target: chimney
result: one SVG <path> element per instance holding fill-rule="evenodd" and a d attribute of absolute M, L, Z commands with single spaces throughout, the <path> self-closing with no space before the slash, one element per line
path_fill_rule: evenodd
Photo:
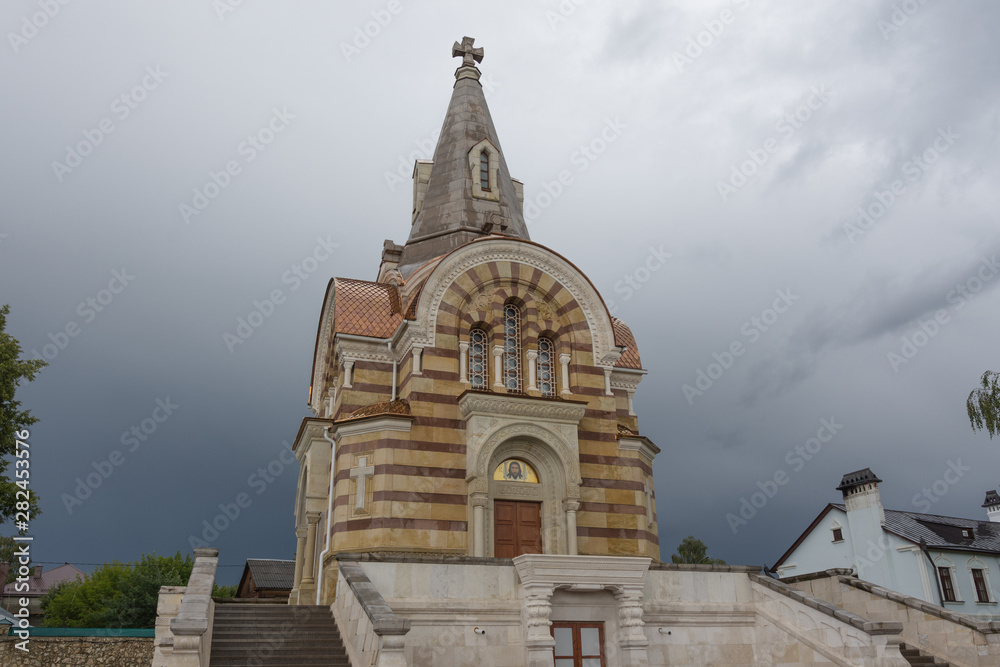
<path fill-rule="evenodd" d="M 991 490 L 986 493 L 985 501 L 982 507 L 986 508 L 988 517 L 990 522 L 1000 522 L 1000 497 L 996 490 Z"/>
<path fill-rule="evenodd" d="M 842 491 L 847 513 L 871 509 L 877 511 L 879 525 L 885 525 L 884 509 L 882 505 L 878 488 L 878 483 L 883 482 L 868 468 L 844 475 L 841 483 L 836 489 Z"/>

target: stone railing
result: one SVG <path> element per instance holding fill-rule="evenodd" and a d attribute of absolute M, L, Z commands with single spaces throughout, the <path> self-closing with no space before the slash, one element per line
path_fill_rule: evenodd
<path fill-rule="evenodd" d="M 333 614 L 353 665 L 360 667 L 409 667 L 404 653 L 405 637 L 411 626 L 410 620 L 397 616 L 387 604 L 358 562 L 341 558 L 338 562 L 338 578 Z"/>
<path fill-rule="evenodd" d="M 157 618 L 155 626 L 155 645 L 152 667 L 209 667 L 212 627 L 214 615 L 214 603 L 211 598 L 218 562 L 218 549 L 195 549 L 193 570 L 186 587 L 167 586 L 160 589 L 157 610 Z"/>
<path fill-rule="evenodd" d="M 995 667 L 1000 664 L 1000 622 L 979 620 L 885 588 L 856 578 L 848 570 L 829 570 L 791 578 L 785 581 L 796 588 L 850 611 L 876 619 L 891 619 L 902 623 L 901 639 L 908 645 L 959 667 Z"/>
<path fill-rule="evenodd" d="M 870 665 L 874 667 L 909 667 L 909 663 L 900 652 L 900 637 L 903 627 L 899 621 L 889 619 L 881 621 L 849 611 L 764 575 L 750 574 L 757 614 L 773 626 L 834 664 L 846 667 L 858 664 Z M 758 644 L 768 644 L 767 639 L 761 631 L 757 639 Z"/>

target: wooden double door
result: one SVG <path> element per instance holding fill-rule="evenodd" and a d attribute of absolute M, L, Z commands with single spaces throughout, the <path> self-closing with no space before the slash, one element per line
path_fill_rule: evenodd
<path fill-rule="evenodd" d="M 542 553 L 540 515 L 541 503 L 535 502 L 507 501 L 498 500 L 494 502 L 494 556 L 498 558 L 512 558 L 523 554 Z"/>

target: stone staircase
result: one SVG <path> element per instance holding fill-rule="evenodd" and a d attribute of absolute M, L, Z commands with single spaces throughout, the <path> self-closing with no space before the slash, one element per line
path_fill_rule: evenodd
<path fill-rule="evenodd" d="M 335 622 L 328 607 L 279 604 L 255 604 L 217 603 L 215 607 L 211 649 L 210 667 L 246 667 L 250 665 L 265 667 L 289 667 L 308 666 L 351 667 Z"/>
<path fill-rule="evenodd" d="M 908 661 L 911 666 L 916 667 L 934 666 L 941 667 L 948 667 L 951 663 L 940 660 L 924 653 L 918 649 L 909 646 L 905 644 L 900 644 L 900 651 L 903 657 Z"/>

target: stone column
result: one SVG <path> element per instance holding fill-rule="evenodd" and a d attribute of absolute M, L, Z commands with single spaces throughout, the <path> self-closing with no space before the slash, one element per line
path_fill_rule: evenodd
<path fill-rule="evenodd" d="M 553 652 L 555 641 L 551 634 L 550 628 L 552 624 L 550 619 L 551 607 L 551 596 L 554 590 L 553 586 L 544 584 L 524 584 L 523 588 L 522 611 L 523 616 L 522 623 L 526 629 L 525 644 L 527 651 L 527 667 L 553 667 L 554 663 Z"/>
<path fill-rule="evenodd" d="M 628 414 L 631 416 L 636 416 L 634 409 L 633 401 L 635 392 L 634 390 L 627 390 L 627 396 Z"/>
<path fill-rule="evenodd" d="M 485 512 L 488 499 L 487 494 L 479 493 L 474 493 L 471 498 L 473 506 L 473 556 L 480 557 L 485 557 Z"/>
<path fill-rule="evenodd" d="M 343 362 L 344 370 L 343 388 L 352 388 L 354 360 L 346 360 Z"/>
<path fill-rule="evenodd" d="M 563 395 L 567 395 L 571 394 L 570 387 L 569 364 L 572 355 L 565 353 L 559 356 L 561 367 L 561 371 L 562 389 L 560 393 Z"/>
<path fill-rule="evenodd" d="M 642 605 L 643 591 L 640 587 L 624 586 L 615 591 L 619 623 L 618 644 L 623 667 L 647 667 L 648 663 L 647 647 L 649 642 L 643 631 L 644 624 L 643 617 L 644 612 Z"/>
<path fill-rule="evenodd" d="M 503 374 L 503 359 L 504 347 L 499 345 L 495 346 L 493 351 L 494 357 L 494 375 L 495 377 L 493 385 L 495 389 L 504 387 Z"/>
<path fill-rule="evenodd" d="M 605 382 L 605 395 L 612 396 L 613 394 L 611 386 L 611 378 L 613 368 L 609 367 L 604 368 Z"/>
<path fill-rule="evenodd" d="M 303 573 L 300 585 L 301 588 L 310 588 L 315 586 L 315 577 L 314 556 L 317 532 L 317 525 L 321 515 L 319 512 L 307 512 L 307 520 L 308 524 L 305 545 L 305 552 L 303 564 Z"/>
<path fill-rule="evenodd" d="M 528 362 L 528 390 L 537 390 L 536 382 L 537 370 L 537 362 L 538 352 L 535 350 L 527 350 L 526 355 Z"/>
<path fill-rule="evenodd" d="M 580 504 L 577 500 L 569 499 L 564 501 L 564 507 L 566 515 L 567 547 L 567 553 L 570 555 L 578 555 L 577 538 L 577 519 L 576 514 L 579 508 Z"/>
<path fill-rule="evenodd" d="M 468 378 L 468 360 L 469 342 L 463 341 L 459 343 L 460 356 L 459 354 L 459 376 L 460 382 L 468 384 L 470 382 Z"/>
<path fill-rule="evenodd" d="M 294 574 L 293 579 L 293 588 L 290 597 L 290 601 L 294 604 L 298 604 L 298 594 L 301 584 L 305 551 L 307 529 L 303 528 L 296 529 L 297 542 Z"/>
<path fill-rule="evenodd" d="M 422 356 L 423 348 L 414 346 L 412 352 L 413 356 L 412 375 L 422 375 Z"/>

